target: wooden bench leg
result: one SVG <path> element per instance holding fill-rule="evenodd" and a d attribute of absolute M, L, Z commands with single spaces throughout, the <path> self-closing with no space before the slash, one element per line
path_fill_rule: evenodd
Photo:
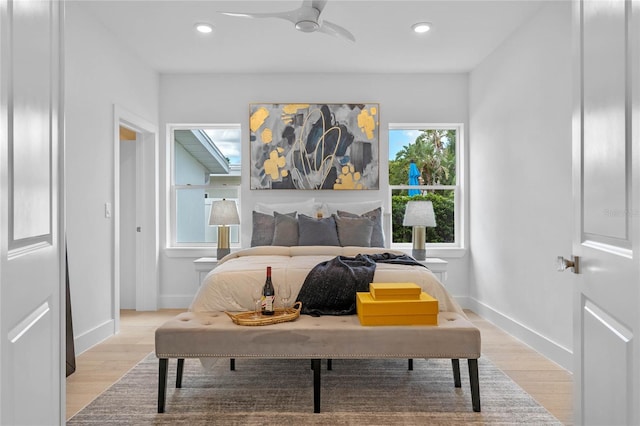
<path fill-rule="evenodd" d="M 230 369 L 231 371 L 235 371 L 235 358 L 231 358 L 230 361 Z"/>
<path fill-rule="evenodd" d="M 176 384 L 176 388 L 181 388 L 182 386 L 182 381 L 184 366 L 184 358 L 180 359 L 178 359 L 177 363 Z"/>
<path fill-rule="evenodd" d="M 454 379 L 454 385 L 456 388 L 460 388 L 461 386 L 460 368 L 459 363 L 459 359 L 451 359 L 453 371 Z"/>
<path fill-rule="evenodd" d="M 478 366 L 478 359 L 468 359 L 468 363 L 470 382 L 472 400 L 473 412 L 481 412 L 480 395 L 479 383 Z"/>
<path fill-rule="evenodd" d="M 320 413 L 320 405 L 321 397 L 320 399 L 321 383 L 321 359 L 312 359 L 313 379 L 313 387 L 314 409 L 314 413 Z"/>
<path fill-rule="evenodd" d="M 164 413 L 165 409 L 166 391 L 167 378 L 168 368 L 168 358 L 159 358 L 159 370 L 158 393 L 158 413 Z"/>
<path fill-rule="evenodd" d="M 411 358 L 409 359 L 408 360 L 408 369 L 409 371 L 413 371 L 413 359 Z"/>

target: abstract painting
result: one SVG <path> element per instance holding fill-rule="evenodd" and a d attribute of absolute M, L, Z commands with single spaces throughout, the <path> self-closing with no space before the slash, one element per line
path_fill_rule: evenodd
<path fill-rule="evenodd" d="M 359 190 L 379 188 L 379 104 L 301 104 L 250 104 L 251 189 Z"/>

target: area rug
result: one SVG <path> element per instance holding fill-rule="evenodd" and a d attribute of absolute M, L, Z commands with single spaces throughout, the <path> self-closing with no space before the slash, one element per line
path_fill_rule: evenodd
<path fill-rule="evenodd" d="M 515 424 L 560 425 L 559 421 L 488 360 L 479 358 L 479 370 L 482 413 L 472 412 L 466 360 L 461 360 L 462 388 L 454 387 L 450 360 L 414 359 L 414 371 L 408 371 L 406 359 L 375 360 L 333 360 L 333 370 L 328 371 L 323 360 L 321 391 L 321 413 L 313 414 L 313 378 L 309 360 L 263 359 L 237 359 L 235 372 L 229 369 L 229 359 L 216 359 L 211 370 L 205 370 L 197 359 L 186 359 L 182 388 L 175 389 L 176 360 L 171 360 L 165 413 L 157 414 L 158 361 L 152 353 L 100 396 L 68 421 L 68 425 L 273 425 L 426 425 Z"/>

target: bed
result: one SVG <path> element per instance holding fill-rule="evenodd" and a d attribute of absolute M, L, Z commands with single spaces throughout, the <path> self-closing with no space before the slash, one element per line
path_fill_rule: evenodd
<path fill-rule="evenodd" d="M 414 282 L 439 301 L 438 326 L 406 326 L 362 327 L 356 315 L 339 316 L 327 315 L 322 316 L 302 315 L 297 320 L 265 327 L 237 327 L 222 311 L 247 311 L 253 309 L 252 289 L 264 285 L 267 266 L 271 266 L 274 286 L 286 281 L 292 288 L 292 300 L 296 300 L 308 274 L 318 264 L 340 256 L 353 257 L 359 254 L 374 255 L 388 253 L 400 255 L 405 253 L 383 247 L 335 246 L 258 246 L 231 253 L 220 260 L 216 268 L 207 274 L 195 296 L 188 312 L 182 313 L 156 330 L 155 349 L 159 360 L 158 413 L 164 412 L 167 389 L 168 360 L 173 358 L 177 359 L 176 388 L 182 387 L 182 371 L 185 358 L 199 358 L 205 367 L 210 367 L 216 358 L 230 358 L 233 371 L 236 358 L 278 358 L 311 359 L 313 372 L 313 405 L 315 414 L 320 412 L 321 375 L 320 361 L 327 358 L 329 370 L 332 359 L 397 358 L 409 359 L 409 370 L 413 365 L 413 358 L 448 358 L 452 360 L 454 387 L 461 388 L 459 359 L 468 359 L 469 379 L 473 411 L 480 412 L 480 392 L 477 360 L 481 353 L 480 331 L 469 321 L 461 308 L 433 273 L 423 266 L 386 263 L 376 263 L 373 282 Z"/>
<path fill-rule="evenodd" d="M 295 300 L 309 272 L 319 263 L 330 260 L 338 256 L 355 256 L 359 254 L 378 254 L 382 253 L 405 254 L 400 251 L 378 247 L 302 246 L 258 246 L 234 252 L 220 260 L 216 268 L 207 274 L 193 300 L 189 310 L 195 312 L 228 311 L 245 311 L 254 309 L 251 294 L 252 288 L 264 285 L 267 265 L 272 267 L 272 278 L 277 291 L 277 285 L 286 281 L 292 288 L 292 300 Z M 379 263 L 376 267 L 373 282 L 412 282 L 417 284 L 426 292 L 438 300 L 440 312 L 454 312 L 464 316 L 462 309 L 432 272 L 422 266 Z"/>
<path fill-rule="evenodd" d="M 159 359 L 158 413 L 165 411 L 168 359 L 177 358 L 176 388 L 182 387 L 182 370 L 185 358 L 200 358 L 205 367 L 216 358 L 231 358 L 231 369 L 235 369 L 235 358 L 253 357 L 311 359 L 313 371 L 314 412 L 320 412 L 320 360 L 355 358 L 408 358 L 411 370 L 413 358 L 451 358 L 455 387 L 461 387 L 459 359 L 468 359 L 473 411 L 480 411 L 480 399 L 477 360 L 480 356 L 480 332 L 466 317 L 462 309 L 431 271 L 401 251 L 385 248 L 381 219 L 381 207 L 367 203 L 324 205 L 323 211 L 313 199 L 308 202 L 264 207 L 263 212 L 253 211 L 252 247 L 234 252 L 219 260 L 217 265 L 203 280 L 187 312 L 179 315 L 156 330 L 156 355 Z M 272 279 L 276 289 L 276 306 L 281 306 L 281 300 L 277 297 L 279 284 L 286 283 L 291 287 L 291 301 L 305 298 L 310 282 L 320 282 L 321 294 L 331 294 L 341 291 L 355 300 L 355 291 L 371 282 L 413 282 L 439 301 L 438 326 L 406 326 L 362 327 L 356 315 L 302 315 L 294 321 L 276 324 L 268 327 L 238 327 L 223 313 L 254 310 L 252 290 L 264 286 L 267 266 L 272 266 Z M 363 258 L 369 261 L 365 280 L 359 278 L 357 287 L 349 287 L 351 269 L 339 279 L 324 267 L 345 259 L 345 264 Z"/>

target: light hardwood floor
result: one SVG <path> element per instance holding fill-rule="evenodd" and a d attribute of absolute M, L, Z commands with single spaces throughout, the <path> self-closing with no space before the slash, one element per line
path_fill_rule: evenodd
<path fill-rule="evenodd" d="M 67 378 L 67 400 L 66 414 L 68 419 L 89 403 L 150 353 L 154 348 L 154 331 L 159 325 L 183 310 L 163 310 L 155 312 L 138 312 L 124 309 L 121 313 L 121 330 L 119 334 L 112 337 L 79 355 L 76 360 L 76 372 Z M 467 311 L 468 316 L 481 331 L 483 356 L 489 359 L 564 424 L 572 424 L 572 376 L 568 372 L 474 313 Z"/>

